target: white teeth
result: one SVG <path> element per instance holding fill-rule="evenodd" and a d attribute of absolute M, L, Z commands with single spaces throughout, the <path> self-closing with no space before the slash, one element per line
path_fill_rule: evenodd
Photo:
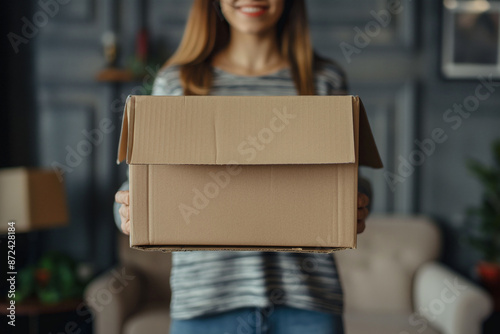
<path fill-rule="evenodd" d="M 241 10 L 242 11 L 246 13 L 254 13 L 258 12 L 262 10 L 262 8 L 258 7 L 242 7 Z"/>

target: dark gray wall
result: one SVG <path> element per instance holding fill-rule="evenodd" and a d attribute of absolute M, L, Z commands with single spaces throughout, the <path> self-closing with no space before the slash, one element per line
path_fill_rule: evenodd
<path fill-rule="evenodd" d="M 443 260 L 466 274 L 474 275 L 472 265 L 477 259 L 477 255 L 466 245 L 461 240 L 459 232 L 466 220 L 465 213 L 466 209 L 479 203 L 482 191 L 480 185 L 467 171 L 464 163 L 467 158 L 473 158 L 492 163 L 491 142 L 500 137 L 500 86 L 495 90 L 489 98 L 481 102 L 477 111 L 471 113 L 470 117 L 463 120 L 460 126 L 454 129 L 443 120 L 445 112 L 455 104 L 462 104 L 466 98 L 475 94 L 476 87 L 480 84 L 479 80 L 445 81 L 439 77 L 440 36 L 438 32 L 441 19 L 439 8 L 434 2 L 429 1 L 423 13 L 425 20 L 421 27 L 423 39 L 420 61 L 421 79 L 421 93 L 419 113 L 419 138 L 428 138 L 432 130 L 438 127 L 443 128 L 449 137 L 447 141 L 437 147 L 435 152 L 420 169 L 418 207 L 419 211 L 434 216 L 442 225 L 446 247 Z"/>
<path fill-rule="evenodd" d="M 0 96 L 3 102 L 3 109 L 0 116 L 0 167 L 6 167 L 24 165 L 31 165 L 35 164 L 34 134 L 36 114 L 33 107 L 33 96 L 34 92 L 33 77 L 33 46 L 23 44 L 23 48 L 16 51 L 12 46 L 9 38 L 2 38 L 1 45 L 2 64 L 0 68 Z M 0 14 L 0 25 L 3 37 L 12 36 L 12 33 L 21 31 L 23 23 L 20 19 L 23 15 L 31 15 L 32 6 L 31 2 L 14 2 L 6 4 Z M 29 135 L 19 136 L 19 133 L 25 131 Z"/>
<path fill-rule="evenodd" d="M 362 170 L 371 179 L 375 189 L 374 212 L 424 213 L 433 216 L 443 228 L 445 245 L 443 261 L 468 275 L 476 258 L 469 248 L 460 244 L 458 231 L 464 222 L 464 209 L 479 200 L 480 188 L 464 169 L 464 159 L 468 156 L 489 160 L 489 143 L 498 136 L 499 116 L 495 107 L 500 101 L 500 96 L 496 92 L 455 131 L 443 119 L 443 112 L 474 92 L 477 81 L 446 81 L 440 76 L 441 6 L 439 1 L 431 0 L 419 1 L 401 0 L 402 12 L 391 15 L 391 23 L 377 30 L 375 25 L 369 42 L 348 60 L 342 52 L 342 42 L 354 45 L 357 27 L 362 30 L 375 21 L 371 11 L 379 12 L 387 8 L 388 0 L 307 0 L 314 46 L 323 55 L 337 60 L 347 71 L 352 93 L 363 97 L 386 168 L 382 171 Z M 97 83 L 93 76 L 104 64 L 100 44 L 100 35 L 110 28 L 119 33 L 122 65 L 133 53 L 135 34 L 140 25 L 143 7 L 156 52 L 164 57 L 173 52 L 181 37 L 190 1 L 180 0 L 151 0 L 147 2 L 135 0 L 71 1 L 42 31 L 36 42 L 37 87 L 40 139 L 40 164 L 49 165 L 55 161 L 64 161 L 68 145 L 74 149 L 84 138 L 81 131 L 96 129 L 103 118 L 111 118 L 118 128 L 121 101 L 137 84 L 118 85 Z M 116 128 L 66 176 L 71 201 L 72 223 L 70 227 L 49 233 L 48 242 L 49 246 L 67 250 L 79 258 L 98 262 L 97 267 L 105 267 L 113 261 L 115 231 L 111 215 L 112 194 L 125 174 L 114 163 L 118 132 Z M 397 173 L 400 157 L 408 159 L 415 148 L 414 140 L 426 140 L 435 128 L 442 128 L 448 138 L 412 173 L 392 189 L 385 178 L 388 172 Z"/>
<path fill-rule="evenodd" d="M 112 29 L 118 29 L 118 9 L 116 1 L 79 0 L 70 2 L 53 9 L 47 23 L 40 26 L 38 35 L 35 40 L 36 96 L 38 119 L 38 163 L 44 167 L 61 167 L 68 192 L 71 220 L 68 227 L 43 232 L 44 248 L 65 251 L 78 260 L 93 263 L 98 271 L 112 264 L 115 260 L 115 229 L 111 210 L 114 192 L 117 187 L 120 177 L 115 162 L 115 155 L 118 132 L 119 113 L 113 113 L 112 104 L 117 96 L 117 88 L 112 84 L 98 83 L 95 79 L 96 74 L 104 66 L 100 39 L 103 32 Z M 47 12 L 34 1 L 34 12 Z M 115 129 L 108 132 L 109 125 L 101 122 L 110 122 Z M 91 133 L 94 139 L 89 139 L 87 134 Z"/>

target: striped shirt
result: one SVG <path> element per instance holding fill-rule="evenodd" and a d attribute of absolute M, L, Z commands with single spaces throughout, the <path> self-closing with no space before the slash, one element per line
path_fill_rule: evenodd
<path fill-rule="evenodd" d="M 242 307 L 271 307 L 275 305 L 285 305 L 310 310 L 341 314 L 343 309 L 343 293 L 333 254 L 314 254 L 248 251 L 195 251 L 193 252 L 173 252 L 172 259 L 173 263 L 170 280 L 172 292 L 171 309 L 171 318 L 185 319 L 227 311 Z M 267 95 L 272 96 L 297 94 L 289 69 L 283 69 L 268 75 L 258 76 L 242 76 L 230 73 L 218 68 L 213 68 L 214 78 L 211 95 Z M 346 93 L 346 83 L 341 71 L 332 64 L 326 64 L 315 75 L 317 95 L 337 95 Z M 178 66 L 171 66 L 160 71 L 153 85 L 153 95 L 182 95 L 183 91 L 180 83 Z M 118 207 L 115 206 L 116 223 L 120 226 Z M 128 189 L 128 182 L 121 189 Z"/>

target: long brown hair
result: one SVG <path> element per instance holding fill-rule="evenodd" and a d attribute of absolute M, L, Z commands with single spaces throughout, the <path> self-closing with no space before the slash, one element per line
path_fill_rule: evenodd
<path fill-rule="evenodd" d="M 211 61 L 213 56 L 227 45 L 229 41 L 230 29 L 228 22 L 222 17 L 219 0 L 194 0 L 188 19 L 182 40 L 177 50 L 167 61 L 164 66 L 180 65 L 180 79 L 185 95 L 208 95 L 212 86 L 213 76 Z M 299 95 L 315 95 L 314 78 L 314 70 L 320 63 L 328 61 L 314 53 L 310 38 L 305 4 L 304 0 L 285 0 L 285 5 L 283 13 L 277 24 L 277 39 L 282 56 L 289 60 L 293 79 Z"/>

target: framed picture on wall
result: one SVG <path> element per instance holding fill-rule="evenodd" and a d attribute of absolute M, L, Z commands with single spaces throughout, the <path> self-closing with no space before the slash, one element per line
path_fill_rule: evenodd
<path fill-rule="evenodd" d="M 452 79 L 474 79 L 480 76 L 487 76 L 491 75 L 496 78 L 500 78 L 500 35 L 499 31 L 500 7 L 500 0 L 443 0 L 443 9 L 442 62 L 442 71 L 445 77 Z"/>

